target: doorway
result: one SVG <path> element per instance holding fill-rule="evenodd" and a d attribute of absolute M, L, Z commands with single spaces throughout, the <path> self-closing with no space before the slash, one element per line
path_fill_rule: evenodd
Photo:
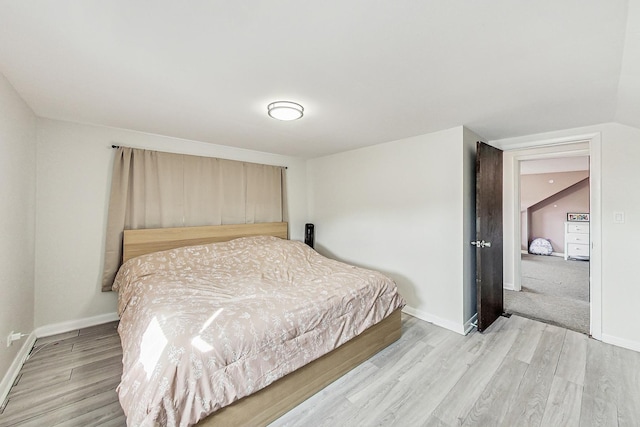
<path fill-rule="evenodd" d="M 589 283 L 589 215 L 590 211 L 589 156 L 575 156 L 520 160 L 520 233 L 521 237 L 520 254 L 520 291 L 504 289 L 505 311 L 588 334 L 590 330 Z"/>
<path fill-rule="evenodd" d="M 521 291 L 522 287 L 522 264 L 520 224 L 522 219 L 520 213 L 520 161 L 529 160 L 583 156 L 589 156 L 590 184 L 590 198 L 589 202 L 590 222 L 589 241 L 590 247 L 589 280 L 589 313 L 590 335 L 597 339 L 602 339 L 602 312 L 601 303 L 602 299 L 601 276 L 601 220 L 600 216 L 601 196 L 601 133 L 590 134 L 535 141 L 513 142 L 500 146 L 504 151 L 504 258 L 504 289 Z"/>

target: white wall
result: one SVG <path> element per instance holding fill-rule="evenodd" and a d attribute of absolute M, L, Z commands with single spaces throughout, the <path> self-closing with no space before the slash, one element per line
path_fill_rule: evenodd
<path fill-rule="evenodd" d="M 216 157 L 260 163 L 287 166 L 287 181 L 290 234 L 292 239 L 303 240 L 303 223 L 307 222 L 306 207 L 306 167 L 304 161 L 289 157 L 111 128 L 77 124 L 38 118 L 37 173 L 37 222 L 35 280 L 35 327 L 104 315 L 116 311 L 116 293 L 101 293 L 99 281 L 103 263 L 104 237 L 113 158 L 112 144 L 165 151 Z"/>
<path fill-rule="evenodd" d="M 468 151 L 463 150 L 463 127 L 456 128 L 315 159 L 308 161 L 309 205 L 310 218 L 316 227 L 316 249 L 321 253 L 347 262 L 381 271 L 393 278 L 410 306 L 407 311 L 422 318 L 456 331 L 463 332 L 465 320 L 464 315 L 466 268 L 464 255 L 469 236 L 465 236 L 465 202 L 464 193 L 470 184 L 463 170 L 468 163 Z"/>
<path fill-rule="evenodd" d="M 0 237 L 0 318 L 0 379 L 5 375 L 26 340 L 17 341 L 8 349 L 5 344 L 6 337 L 12 331 L 29 333 L 33 330 L 34 322 L 33 300 L 34 296 L 34 251 L 36 180 L 36 117 L 29 107 L 25 104 L 2 74 L 0 74 Z"/>
<path fill-rule="evenodd" d="M 463 309 L 464 309 L 463 320 L 466 322 L 472 318 L 477 312 L 477 292 L 476 277 L 475 273 L 476 269 L 476 248 L 469 243 L 476 238 L 476 145 L 478 141 L 485 141 L 482 137 L 465 128 L 463 130 L 463 188 L 463 240 L 461 243 L 463 250 L 464 263 L 463 274 L 463 290 L 464 294 Z"/>
<path fill-rule="evenodd" d="M 591 216 L 600 215 L 601 227 L 600 251 L 602 255 L 601 276 L 602 299 L 601 303 L 602 317 L 602 340 L 611 343 L 640 351 L 640 330 L 637 326 L 640 303 L 640 280 L 637 275 L 635 251 L 632 246 L 637 236 L 640 236 L 640 192 L 637 187 L 638 179 L 638 165 L 640 161 L 640 130 L 617 124 L 605 124 L 600 125 L 491 142 L 503 148 L 514 147 L 529 143 L 596 133 L 600 133 L 601 143 L 601 175 L 599 180 L 594 180 L 593 169 L 591 186 L 600 186 L 601 198 L 601 208 L 599 212 L 591 211 Z M 613 212 L 625 212 L 625 223 L 619 224 L 613 222 Z M 505 269 L 505 282 L 512 279 L 514 272 Z M 509 202 L 505 200 L 505 209 Z M 505 238 L 505 249 L 508 242 Z"/>
<path fill-rule="evenodd" d="M 640 302 L 640 281 L 637 268 L 637 258 L 633 250 L 635 240 L 640 234 L 640 191 L 638 191 L 640 154 L 640 130 L 622 125 L 607 125 L 602 130 L 602 299 L 603 306 L 602 331 L 603 340 L 640 351 L 640 330 L 638 326 Z M 613 223 L 614 212 L 625 212 L 625 224 Z"/>

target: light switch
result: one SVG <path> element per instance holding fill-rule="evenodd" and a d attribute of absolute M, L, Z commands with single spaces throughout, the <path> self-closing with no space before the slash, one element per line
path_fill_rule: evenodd
<path fill-rule="evenodd" d="M 623 212 L 614 212 L 613 215 L 613 222 L 619 224 L 621 224 L 625 222 L 625 213 Z"/>

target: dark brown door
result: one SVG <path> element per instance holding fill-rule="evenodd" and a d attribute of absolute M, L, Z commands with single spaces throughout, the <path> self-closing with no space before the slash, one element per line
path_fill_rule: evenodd
<path fill-rule="evenodd" d="M 476 159 L 476 240 L 470 243 L 476 246 L 476 270 L 478 325 L 478 331 L 482 332 L 492 324 L 503 312 L 503 252 L 502 195 L 502 151 L 484 143 L 478 141 Z"/>

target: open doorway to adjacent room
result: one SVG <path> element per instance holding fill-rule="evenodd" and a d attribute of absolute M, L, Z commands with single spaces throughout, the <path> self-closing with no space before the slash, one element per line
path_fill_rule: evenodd
<path fill-rule="evenodd" d="M 589 155 L 582 156 L 520 160 L 520 186 L 520 290 L 504 290 L 504 305 L 505 311 L 564 327 L 586 334 L 590 334 L 590 284 L 589 280 L 590 258 L 589 220 L 590 216 L 590 186 Z"/>

